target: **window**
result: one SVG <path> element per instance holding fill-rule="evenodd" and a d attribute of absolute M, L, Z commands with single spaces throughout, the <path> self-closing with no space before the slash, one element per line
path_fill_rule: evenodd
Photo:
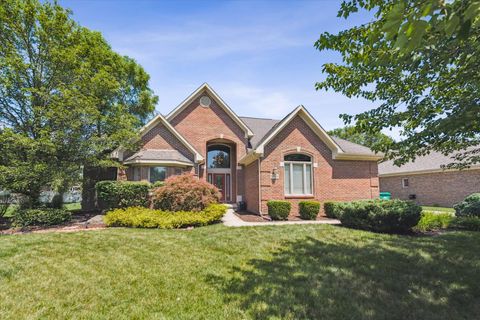
<path fill-rule="evenodd" d="M 286 195 L 312 195 L 312 166 L 311 157 L 306 155 L 300 154 L 292 154 L 284 156 L 285 182 L 284 187 Z"/>
<path fill-rule="evenodd" d="M 133 167 L 133 181 L 140 181 L 141 179 L 141 168 L 139 167 Z"/>
<path fill-rule="evenodd" d="M 404 188 L 408 188 L 409 186 L 409 179 L 407 178 L 403 178 L 402 181 L 402 187 Z"/>
<path fill-rule="evenodd" d="M 150 167 L 150 172 L 149 181 L 152 183 L 154 183 L 158 181 L 163 181 L 166 179 L 167 173 L 167 168 L 165 167 Z"/>
<path fill-rule="evenodd" d="M 224 145 L 211 145 L 213 146 L 208 146 L 207 161 L 208 168 L 230 168 L 230 149 L 228 146 Z"/>

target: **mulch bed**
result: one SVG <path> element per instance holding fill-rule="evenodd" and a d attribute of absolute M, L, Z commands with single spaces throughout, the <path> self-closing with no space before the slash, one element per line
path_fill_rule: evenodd
<path fill-rule="evenodd" d="M 267 215 L 262 216 L 248 212 L 242 211 L 238 211 L 234 213 L 241 219 L 246 222 L 268 222 L 272 221 L 270 217 Z M 299 215 L 295 215 L 289 217 L 288 221 L 304 221 Z M 328 218 L 324 216 L 318 216 L 316 220 L 328 220 Z"/>
<path fill-rule="evenodd" d="M 72 213 L 72 219 L 70 222 L 60 225 L 43 227 L 39 226 L 23 228 L 12 228 L 10 225 L 9 220 L 4 218 L 0 217 L 0 235 L 5 234 L 40 233 L 47 232 L 71 232 L 83 230 L 91 230 L 102 229 L 106 226 L 102 223 L 90 223 L 87 221 L 99 214 L 99 212 L 85 212 L 77 211 Z"/>

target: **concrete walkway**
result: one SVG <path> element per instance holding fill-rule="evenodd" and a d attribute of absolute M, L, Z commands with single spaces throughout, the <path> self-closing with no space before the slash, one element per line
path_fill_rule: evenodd
<path fill-rule="evenodd" d="M 224 216 L 222 220 L 225 226 L 233 227 L 252 226 L 270 226 L 275 225 L 277 226 L 282 225 L 305 224 L 334 224 L 332 225 L 340 224 L 340 221 L 335 219 L 315 220 L 310 220 L 288 221 L 276 221 L 254 222 L 248 222 L 244 221 L 235 214 L 233 209 L 229 208 Z"/>

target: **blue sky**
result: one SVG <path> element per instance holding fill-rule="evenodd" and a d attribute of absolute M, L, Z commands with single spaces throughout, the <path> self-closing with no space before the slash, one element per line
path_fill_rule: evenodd
<path fill-rule="evenodd" d="M 326 130 L 344 125 L 338 117 L 340 113 L 357 113 L 376 106 L 370 102 L 360 99 L 349 99 L 336 92 L 315 91 L 314 84 L 325 77 L 321 71 L 323 62 L 339 61 L 339 54 L 332 52 L 319 52 L 312 46 L 321 33 L 327 31 L 332 33 L 369 20 L 369 15 L 360 13 L 347 20 L 336 17 L 340 1 L 174 1 L 110 1 L 60 0 L 60 4 L 73 10 L 75 20 L 84 26 L 101 32 L 116 52 L 135 58 L 151 76 L 151 87 L 159 97 L 158 111 L 165 114 L 174 108 L 187 96 L 204 82 L 208 82 L 236 113 L 242 116 L 254 116 L 280 119 L 299 104 L 305 105 Z"/>

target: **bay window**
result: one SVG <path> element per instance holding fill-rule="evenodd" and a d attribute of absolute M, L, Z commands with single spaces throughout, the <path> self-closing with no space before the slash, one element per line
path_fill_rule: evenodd
<path fill-rule="evenodd" d="M 285 195 L 313 195 L 312 188 L 312 161 L 310 156 L 302 154 L 291 154 L 285 156 L 284 159 L 285 180 L 284 187 Z"/>

